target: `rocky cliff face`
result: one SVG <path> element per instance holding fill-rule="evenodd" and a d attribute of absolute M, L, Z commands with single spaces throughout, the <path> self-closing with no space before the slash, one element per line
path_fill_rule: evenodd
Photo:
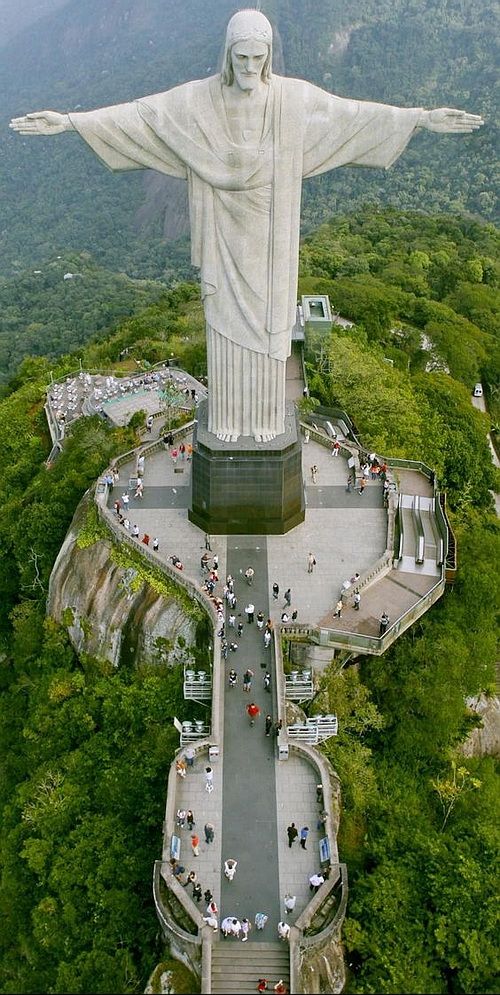
<path fill-rule="evenodd" d="M 111 558 L 112 544 L 102 540 L 83 550 L 76 545 L 76 538 L 85 518 L 91 498 L 85 498 L 78 509 L 52 571 L 47 611 L 58 621 L 66 625 L 76 650 L 110 661 L 114 666 L 161 660 L 162 648 L 182 636 L 187 645 L 193 645 L 195 638 L 195 627 L 193 622 L 175 601 L 159 595 L 145 582 L 139 583 L 135 570 L 118 566 Z"/>
<path fill-rule="evenodd" d="M 490 696 L 483 693 L 467 701 L 469 708 L 477 714 L 482 720 L 481 726 L 479 726 L 472 731 L 460 749 L 465 757 L 479 757 L 489 755 L 496 757 L 500 756 L 500 697 L 496 695 Z"/>

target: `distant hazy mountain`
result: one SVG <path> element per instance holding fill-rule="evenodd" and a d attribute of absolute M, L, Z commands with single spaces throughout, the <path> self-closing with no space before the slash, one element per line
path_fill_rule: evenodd
<path fill-rule="evenodd" d="M 70 0 L 0 0 L 0 48 L 5 45 L 17 34 L 27 27 L 70 2 Z"/>
<path fill-rule="evenodd" d="M 108 266 L 139 276 L 159 276 L 164 270 L 165 242 L 187 230 L 184 186 L 147 173 L 109 175 L 77 137 L 69 134 L 53 139 L 25 139 L 6 131 L 8 117 L 45 107 L 83 109 L 125 100 L 215 72 L 222 47 L 225 25 L 236 6 L 232 0 L 70 0 L 18 33 L 0 51 L 0 134 L 0 274 L 9 275 L 58 251 L 87 250 Z M 464 211 L 485 219 L 494 217 L 496 191 L 493 183 L 496 161 L 492 95 L 495 76 L 495 10 L 492 0 L 411 2 L 407 0 L 271 0 L 265 7 L 277 28 L 278 71 L 308 79 L 341 95 L 416 106 L 462 106 L 487 116 L 484 132 L 464 138 L 419 135 L 391 171 L 344 169 L 304 185 L 303 220 L 309 229 L 330 215 L 364 202 L 389 203 L 399 208 Z M 172 272 L 172 252 L 167 272 Z"/>

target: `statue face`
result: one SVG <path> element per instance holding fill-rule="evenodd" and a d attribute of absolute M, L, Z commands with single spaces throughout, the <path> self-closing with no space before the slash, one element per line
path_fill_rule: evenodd
<path fill-rule="evenodd" d="M 231 63 L 234 74 L 234 83 L 241 91 L 250 91 L 255 89 L 261 80 L 262 72 L 268 53 L 268 46 L 263 42 L 249 40 L 235 43 L 231 50 Z"/>

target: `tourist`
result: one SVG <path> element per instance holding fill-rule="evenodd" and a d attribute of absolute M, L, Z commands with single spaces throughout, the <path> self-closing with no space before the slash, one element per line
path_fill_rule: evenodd
<path fill-rule="evenodd" d="M 205 789 L 208 793 L 212 792 L 214 787 L 213 782 L 214 777 L 212 768 L 208 765 L 205 769 Z"/>
<path fill-rule="evenodd" d="M 316 560 L 312 552 L 309 552 L 307 561 L 307 565 L 308 573 L 313 573 L 314 567 L 316 564 Z"/>
<path fill-rule="evenodd" d="M 179 863 L 175 858 L 171 858 L 170 862 L 172 869 L 172 873 L 181 886 L 185 883 L 181 880 L 185 872 L 184 866 Z"/>
<path fill-rule="evenodd" d="M 263 930 L 268 920 L 268 916 L 262 912 L 257 912 L 254 919 L 255 925 L 257 930 Z"/>
<path fill-rule="evenodd" d="M 306 850 L 306 843 L 309 832 L 309 826 L 304 826 L 300 831 L 300 847 L 304 850 Z"/>
<path fill-rule="evenodd" d="M 318 474 L 318 468 L 315 463 L 311 468 L 311 480 L 314 485 L 316 482 L 316 478 Z"/>
<path fill-rule="evenodd" d="M 265 734 L 268 738 L 269 737 L 273 724 L 272 716 L 269 713 L 266 717 L 265 722 Z"/>
<path fill-rule="evenodd" d="M 254 606 L 250 601 L 247 606 L 245 608 L 245 613 L 247 617 L 247 621 L 250 625 L 254 620 L 254 616 L 255 608 Z"/>
<path fill-rule="evenodd" d="M 285 606 L 286 605 L 289 607 L 291 604 L 292 597 L 290 588 L 288 588 L 284 595 Z"/>
<path fill-rule="evenodd" d="M 215 833 L 215 828 L 213 824 L 209 822 L 207 822 L 204 827 L 205 841 L 208 845 L 214 841 Z"/>
<path fill-rule="evenodd" d="M 353 601 L 353 605 L 355 610 L 359 611 L 360 607 L 361 596 L 359 592 L 359 590 L 356 590 L 354 594 Z"/>
<path fill-rule="evenodd" d="M 283 941 L 288 941 L 291 929 L 290 925 L 285 921 L 280 921 L 278 924 L 278 935 L 279 939 Z"/>
<path fill-rule="evenodd" d="M 272 592 L 274 601 L 275 600 L 277 600 L 279 596 L 279 586 L 277 583 L 273 583 Z"/>
<path fill-rule="evenodd" d="M 177 827 L 183 829 L 186 823 L 186 811 L 182 809 L 178 809 L 176 813 L 176 823 Z"/>
<path fill-rule="evenodd" d="M 286 893 L 284 897 L 284 907 L 285 915 L 292 913 L 294 911 L 296 903 L 296 896 L 289 893 Z"/>
<path fill-rule="evenodd" d="M 335 618 L 341 618 L 341 614 L 343 609 L 343 604 L 342 599 L 339 599 L 336 605 L 335 610 L 333 616 Z"/>
<path fill-rule="evenodd" d="M 223 938 L 226 938 L 227 936 L 232 934 L 233 918 L 228 916 L 223 919 L 221 923 L 221 933 Z"/>
<path fill-rule="evenodd" d="M 290 849 L 298 836 L 298 831 L 293 821 L 287 828 L 288 844 Z"/>
<path fill-rule="evenodd" d="M 139 528 L 137 524 L 134 524 L 132 528 L 132 529 L 131 533 L 134 538 L 138 538 L 139 536 Z"/>
<path fill-rule="evenodd" d="M 316 893 L 324 882 L 325 879 L 322 873 L 314 873 L 309 879 L 309 883 L 310 891 Z"/>
<path fill-rule="evenodd" d="M 264 641 L 264 646 L 266 649 L 270 646 L 271 640 L 271 632 L 266 628 L 263 639 Z"/>
<path fill-rule="evenodd" d="M 199 855 L 199 847 L 200 841 L 198 836 L 195 832 L 191 836 L 191 844 L 193 856 L 198 857 Z"/>
<path fill-rule="evenodd" d="M 260 708 L 253 702 L 246 707 L 247 714 L 249 718 L 251 725 L 254 725 L 256 718 L 258 718 L 260 714 Z"/>
<path fill-rule="evenodd" d="M 176 760 L 176 769 L 177 773 L 180 777 L 185 778 L 187 770 L 187 766 L 185 761 L 182 757 Z"/>
<path fill-rule="evenodd" d="M 159 541 L 157 537 L 154 537 L 153 540 L 152 547 L 153 551 L 157 552 L 159 548 Z"/>
<path fill-rule="evenodd" d="M 275 984 L 273 988 L 274 992 L 278 995 L 287 995 L 288 991 L 283 979 L 279 979 L 279 981 Z"/>
<path fill-rule="evenodd" d="M 255 673 L 248 667 L 243 676 L 243 689 L 245 692 L 249 692 L 251 688 L 252 683 L 252 679 Z"/>
<path fill-rule="evenodd" d="M 380 619 L 379 626 L 379 636 L 384 635 L 387 629 L 390 619 L 387 613 L 384 611 Z"/>
<path fill-rule="evenodd" d="M 254 576 L 254 572 L 253 568 L 250 566 L 246 569 L 245 573 L 245 577 L 248 585 L 251 586 L 253 583 Z"/>
<path fill-rule="evenodd" d="M 236 872 L 237 866 L 237 861 L 233 858 L 228 858 L 224 864 L 224 873 L 228 881 L 232 882 L 234 878 Z"/>
<path fill-rule="evenodd" d="M 201 901 L 202 893 L 202 886 L 198 881 L 193 887 L 192 896 L 194 900 L 198 903 Z"/>
<path fill-rule="evenodd" d="M 256 617 L 256 623 L 259 630 L 262 630 L 264 626 L 264 615 L 262 611 L 259 611 L 259 612 Z"/>
<path fill-rule="evenodd" d="M 192 831 L 194 824 L 195 826 L 194 814 L 193 812 L 190 808 L 186 813 L 186 820 L 187 826 L 190 831 Z"/>

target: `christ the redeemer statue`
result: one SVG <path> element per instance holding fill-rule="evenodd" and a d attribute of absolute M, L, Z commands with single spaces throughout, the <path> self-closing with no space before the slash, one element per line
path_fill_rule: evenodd
<path fill-rule="evenodd" d="M 286 361 L 291 349 L 291 331 L 295 321 L 298 266 L 300 207 L 302 180 L 344 165 L 388 167 L 398 158 L 417 129 L 468 134 L 483 123 L 479 116 L 452 109 L 399 108 L 377 103 L 339 98 L 309 83 L 272 74 L 272 27 L 261 11 L 239 10 L 228 23 L 222 73 L 127 103 L 81 113 L 36 112 L 13 120 L 10 127 L 24 135 L 52 135 L 75 129 L 112 171 L 149 168 L 188 180 L 193 265 L 199 266 L 207 332 L 209 395 L 208 429 L 220 439 L 235 442 L 240 435 L 252 435 L 257 442 L 267 441 L 284 432 Z"/>

